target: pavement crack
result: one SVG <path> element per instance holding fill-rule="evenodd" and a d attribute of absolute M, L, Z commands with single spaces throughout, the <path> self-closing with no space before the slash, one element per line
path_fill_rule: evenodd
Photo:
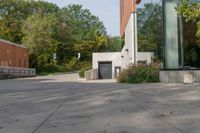
<path fill-rule="evenodd" d="M 66 98 L 53 112 L 43 121 L 42 122 L 42 123 L 35 128 L 31 133 L 35 133 L 48 121 L 60 108 L 64 105 L 68 98 Z"/>

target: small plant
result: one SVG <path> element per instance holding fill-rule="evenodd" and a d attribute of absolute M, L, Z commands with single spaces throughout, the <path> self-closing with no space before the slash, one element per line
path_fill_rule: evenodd
<path fill-rule="evenodd" d="M 132 65 L 128 67 L 128 68 L 124 70 L 119 74 L 118 79 L 117 77 L 118 82 L 123 83 L 148 83 L 159 82 L 159 64 L 139 64 L 137 65 Z"/>

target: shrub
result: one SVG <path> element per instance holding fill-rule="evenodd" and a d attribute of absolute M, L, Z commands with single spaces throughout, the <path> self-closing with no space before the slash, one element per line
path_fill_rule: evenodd
<path fill-rule="evenodd" d="M 60 65 L 54 64 L 46 64 L 46 65 L 38 67 L 37 69 L 37 73 L 48 72 L 46 73 L 53 72 L 65 72 L 66 71 L 65 67 Z"/>
<path fill-rule="evenodd" d="M 79 68 L 83 69 L 84 68 L 88 68 L 86 69 L 90 68 L 91 70 L 92 66 L 91 62 L 85 61 L 84 62 L 80 62 L 79 64 Z"/>
<path fill-rule="evenodd" d="M 120 83 L 126 83 L 128 80 L 128 71 L 129 70 L 125 69 L 121 71 L 117 78 L 117 81 Z"/>
<path fill-rule="evenodd" d="M 81 65 L 80 66 L 81 68 L 79 72 L 79 76 L 82 78 L 86 77 L 85 76 L 85 71 L 87 71 L 93 68 L 92 67 L 92 66 L 90 62 L 83 62 L 79 64 Z"/>
<path fill-rule="evenodd" d="M 66 64 L 66 66 L 67 70 L 73 71 L 71 70 L 77 70 L 78 69 L 77 65 L 78 67 L 78 59 L 74 57 L 75 58 L 73 58 L 69 61 L 70 62 Z"/>
<path fill-rule="evenodd" d="M 148 83 L 159 82 L 159 64 L 139 64 L 137 65 L 132 65 L 128 67 L 128 68 L 124 70 L 119 74 L 118 79 L 117 77 L 118 82 L 123 83 Z"/>
<path fill-rule="evenodd" d="M 86 77 L 85 76 L 85 71 L 88 71 L 84 69 L 83 69 L 79 71 L 79 76 L 82 78 Z"/>

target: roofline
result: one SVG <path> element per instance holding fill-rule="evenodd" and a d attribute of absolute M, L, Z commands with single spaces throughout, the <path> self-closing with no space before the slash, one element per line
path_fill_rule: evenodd
<path fill-rule="evenodd" d="M 1 42 L 11 45 L 23 48 L 28 49 L 28 48 L 22 45 L 17 44 L 9 41 L 8 40 L 0 39 L 0 43 Z"/>
<path fill-rule="evenodd" d="M 134 1 L 133 4 L 135 4 L 135 8 L 134 11 L 131 11 L 131 14 L 136 13 L 137 13 L 137 5 L 141 3 L 140 2 L 143 0 L 132 0 Z M 125 25 L 125 28 L 122 33 L 122 31 L 121 31 L 123 28 L 121 26 L 122 25 L 121 20 L 120 20 L 120 36 L 123 37 L 125 36 L 125 30 L 127 26 L 128 25 L 128 21 Z M 121 2 L 120 4 L 120 13 L 121 13 Z M 129 17 L 130 19 L 130 16 Z M 121 15 L 121 14 L 120 14 L 120 15 Z"/>

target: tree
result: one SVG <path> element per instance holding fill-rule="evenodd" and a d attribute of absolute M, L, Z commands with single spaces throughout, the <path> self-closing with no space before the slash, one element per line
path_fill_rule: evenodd
<path fill-rule="evenodd" d="M 18 1 L 12 0 L 1 0 L 0 5 L 0 37 L 14 42 L 20 42 L 22 37 L 21 30 L 21 26 L 26 16 L 25 14 L 26 14 L 28 10 L 27 9 L 28 6 L 25 4 L 27 4 L 26 2 L 22 0 Z"/>
<path fill-rule="evenodd" d="M 87 9 L 83 9 L 81 5 L 70 5 L 65 7 L 61 9 L 54 4 L 43 1 L 27 0 L 1 0 L 0 5 L 0 38 L 8 40 L 17 43 L 22 43 L 29 48 L 30 58 L 30 66 L 38 68 L 46 65 L 47 64 L 51 63 L 53 53 L 56 52 L 57 54 L 57 63 L 63 66 L 68 63 L 73 59 L 77 57 L 77 53 L 81 53 L 81 61 L 92 61 L 92 52 L 100 51 L 104 51 L 108 39 L 107 35 L 106 30 L 102 22 Z"/>
<path fill-rule="evenodd" d="M 22 26 L 24 22 L 27 18 L 37 12 L 44 14 L 57 12 L 60 9 L 54 4 L 42 1 L 26 0 L 1 0 L 0 5 L 0 38 L 6 39 L 16 43 L 21 43 L 21 38 L 22 40 L 23 35 L 21 31 Z"/>
<path fill-rule="evenodd" d="M 117 36 L 113 36 L 115 37 L 108 37 L 108 41 L 106 47 L 106 51 L 109 52 L 121 52 L 121 48 L 122 49 L 124 44 L 124 40 L 121 38 Z"/>
<path fill-rule="evenodd" d="M 190 35 L 183 35 L 185 36 L 184 41 L 184 59 L 185 65 L 195 67 L 200 67 L 200 29 L 200 4 L 198 1 L 192 0 L 179 0 L 179 6 L 177 9 L 178 13 L 183 16 L 184 24 L 184 31 L 187 32 L 187 30 L 190 30 Z M 196 38 L 195 36 L 196 33 Z M 192 34 L 193 33 L 195 34 Z"/>
<path fill-rule="evenodd" d="M 144 7 L 138 9 L 138 50 L 142 52 L 154 52 L 156 55 L 156 57 L 161 58 L 162 53 L 161 55 L 162 37 L 162 9 L 161 5 L 154 3 L 148 3 L 144 5 Z"/>
<path fill-rule="evenodd" d="M 58 41 L 62 43 L 60 44 L 59 45 L 59 52 L 60 50 L 64 53 L 67 53 L 66 57 L 72 58 L 72 57 L 76 57 L 77 53 L 81 53 L 81 60 L 86 60 L 91 61 L 92 57 L 92 52 L 97 51 L 104 45 L 106 44 L 107 40 L 106 30 L 103 24 L 99 19 L 99 18 L 91 14 L 89 10 L 85 9 L 83 9 L 81 5 L 77 5 L 73 4 L 63 8 L 59 13 L 59 15 L 64 25 L 67 25 L 70 31 L 70 35 L 66 38 L 64 39 L 60 39 L 63 41 Z M 62 59 L 65 58 L 65 54 L 61 54 L 63 55 L 60 55 Z"/>
<path fill-rule="evenodd" d="M 56 26 L 56 18 L 55 16 L 51 14 L 47 15 L 44 16 L 38 13 L 35 14 L 27 19 L 27 20 L 24 24 L 22 29 L 22 33 L 24 34 L 23 40 L 23 44 L 29 48 L 29 52 L 31 59 L 31 66 L 37 68 L 46 64 L 51 63 L 53 57 L 52 57 L 54 52 L 56 52 L 57 44 L 57 42 L 55 38 L 53 38 L 54 36 L 54 30 Z"/>
<path fill-rule="evenodd" d="M 180 0 L 179 3 L 180 1 L 180 5 L 177 9 L 178 13 L 182 15 L 188 23 L 188 21 L 191 21 L 196 22 L 197 26 L 197 31 L 196 36 L 198 37 L 198 41 L 200 44 L 200 3 L 193 0 Z"/>

